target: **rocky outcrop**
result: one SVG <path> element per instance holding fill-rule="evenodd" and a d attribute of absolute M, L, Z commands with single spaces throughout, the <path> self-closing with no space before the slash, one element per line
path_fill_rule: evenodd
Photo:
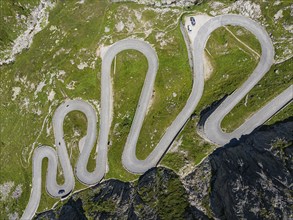
<path fill-rule="evenodd" d="M 55 6 L 55 2 L 54 2 L 50 0 L 41 0 L 39 5 L 35 8 L 32 11 L 30 15 L 27 19 L 26 26 L 26 30 L 19 36 L 13 41 L 11 50 L 5 51 L 1 51 L 1 56 L 2 54 L 4 58 L 0 60 L 0 66 L 5 64 L 9 64 L 15 60 L 15 56 L 20 53 L 25 49 L 28 49 L 31 45 L 33 41 L 34 36 L 44 28 L 47 24 L 48 23 L 49 11 L 50 10 Z"/>
<path fill-rule="evenodd" d="M 114 3 L 121 2 L 134 2 L 140 4 L 144 4 L 150 6 L 154 6 L 158 7 L 162 6 L 169 7 L 175 6 L 180 7 L 189 7 L 195 5 L 201 4 L 204 0 L 112 0 L 110 1 Z"/>
<path fill-rule="evenodd" d="M 239 144 L 235 147 L 229 147 L 215 151 L 210 158 L 211 171 L 212 171 L 210 202 L 214 215 L 219 218 L 226 218 L 230 219 L 234 218 L 261 219 L 287 219 L 293 215 L 292 210 L 293 200 L 292 196 L 293 170 L 293 144 L 292 146 L 293 123 L 287 123 L 289 124 L 276 126 L 270 129 L 265 127 L 260 131 L 247 138 L 244 143 Z"/>
<path fill-rule="evenodd" d="M 293 193 L 292 195 L 293 183 L 293 118 L 290 118 L 285 122 L 277 124 L 273 126 L 263 126 L 257 131 L 249 135 L 242 137 L 239 143 L 229 144 L 216 150 L 201 164 L 192 172 L 183 178 L 183 182 L 189 195 L 189 199 L 192 205 L 202 210 L 209 216 L 214 218 L 223 219 L 289 219 L 293 217 L 292 204 L 293 206 Z"/>
<path fill-rule="evenodd" d="M 118 180 L 107 180 L 90 189 L 75 194 L 62 206 L 51 211 L 39 214 L 35 219 L 210 219 L 289 219 L 293 218 L 293 196 L 292 192 L 293 186 L 293 117 L 286 121 L 272 126 L 264 126 L 251 134 L 244 137 L 237 143 L 229 144 L 216 150 L 189 174 L 181 178 L 171 170 L 162 167 L 154 168 L 148 171 L 135 182 L 122 182 Z"/>

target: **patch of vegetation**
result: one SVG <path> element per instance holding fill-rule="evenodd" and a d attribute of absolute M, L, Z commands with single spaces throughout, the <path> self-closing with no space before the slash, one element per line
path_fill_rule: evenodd
<path fill-rule="evenodd" d="M 173 167 L 171 168 L 177 172 L 179 172 L 181 168 L 185 165 L 187 160 L 186 159 L 184 153 L 172 152 L 168 152 L 163 158 L 161 163 L 165 165 L 163 166 L 169 167 Z"/>
<path fill-rule="evenodd" d="M 117 204 L 113 201 L 109 200 L 101 202 L 97 201 L 98 202 L 89 201 L 85 204 L 83 208 L 84 208 L 87 214 L 87 210 L 92 213 L 97 212 L 101 213 L 102 212 L 107 212 L 107 213 L 115 211 L 116 205 Z M 93 216 L 88 216 L 90 220 Z"/>
<path fill-rule="evenodd" d="M 288 117 L 292 117 L 293 107 L 293 105 L 292 100 L 286 107 L 282 109 L 275 115 L 269 120 L 264 124 L 271 125 L 275 123 L 281 121 L 285 121 L 283 120 L 290 118 Z"/>
<path fill-rule="evenodd" d="M 138 192 L 143 201 L 157 212 L 161 220 L 162 219 L 183 219 L 185 213 L 189 206 L 187 194 L 178 176 L 169 175 L 167 179 L 164 173 L 159 170 L 156 174 L 155 181 L 154 185 L 148 186 L 139 187 Z"/>
<path fill-rule="evenodd" d="M 263 1 L 258 0 L 259 5 L 260 5 L 262 13 L 262 23 L 267 27 L 265 27 L 271 38 L 274 43 L 274 47 L 276 54 L 275 58 L 280 62 L 284 61 L 287 57 L 292 57 L 293 45 L 289 42 L 291 42 L 292 33 L 289 26 L 293 24 L 291 12 L 292 3 L 289 1 L 282 1 L 278 4 L 273 1 L 261 2 Z M 281 16 L 276 16 L 278 12 Z"/>
<path fill-rule="evenodd" d="M 210 192 L 209 195 L 204 197 L 202 201 L 202 204 L 206 211 L 207 216 L 210 218 L 212 218 L 213 214 L 213 213 L 210 206 L 210 198 L 209 200 L 210 196 Z M 210 188 L 209 189 L 210 191 Z"/>
<path fill-rule="evenodd" d="M 282 154 L 283 152 L 287 147 L 292 146 L 293 142 L 291 141 L 292 142 L 283 139 L 281 138 L 277 138 L 276 140 L 271 143 L 272 149 L 273 150 L 281 151 Z"/>
<path fill-rule="evenodd" d="M 122 165 L 121 157 L 132 123 L 144 81 L 148 66 L 146 58 L 140 52 L 134 51 L 124 51 L 117 55 L 113 62 L 112 74 L 114 86 L 114 109 L 112 125 L 112 133 L 110 139 L 111 145 L 108 152 L 109 170 L 106 177 L 119 177 L 119 179 L 125 180 L 136 177 L 123 169 L 121 169 Z"/>
<path fill-rule="evenodd" d="M 291 73 L 293 66 L 292 62 L 293 58 L 281 64 L 273 65 L 270 70 L 263 78 L 247 95 L 244 99 L 240 101 L 230 113 L 223 119 L 222 126 L 227 129 L 228 132 L 233 130 L 239 126 L 256 111 L 265 105 L 265 104 L 278 95 L 291 85 L 293 82 L 293 77 Z M 272 118 L 273 121 L 279 120 L 283 118 L 286 118 L 292 115 L 292 104 L 289 104 L 281 113 L 277 114 L 276 119 Z"/>

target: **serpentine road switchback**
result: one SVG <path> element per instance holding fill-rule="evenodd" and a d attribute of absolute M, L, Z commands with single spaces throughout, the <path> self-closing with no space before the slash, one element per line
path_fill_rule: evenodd
<path fill-rule="evenodd" d="M 37 210 L 41 196 L 41 169 L 43 159 L 48 157 L 48 167 L 46 179 L 46 190 L 52 197 L 63 197 L 68 195 L 74 188 L 75 183 L 74 176 L 63 136 L 63 124 L 65 116 L 72 111 L 80 111 L 84 113 L 87 119 L 87 135 L 80 140 L 81 151 L 75 169 L 75 174 L 78 180 L 84 184 L 89 185 L 97 184 L 104 176 L 107 166 L 107 148 L 112 116 L 112 86 L 110 74 L 112 61 L 116 55 L 122 51 L 132 49 L 139 51 L 145 55 L 148 61 L 148 69 L 131 128 L 124 149 L 122 157 L 122 163 L 127 170 L 134 173 L 142 173 L 157 165 L 175 138 L 194 111 L 203 93 L 204 87 L 204 67 L 203 57 L 205 46 L 210 34 L 216 29 L 225 25 L 236 25 L 244 27 L 253 33 L 261 43 L 262 53 L 259 64 L 245 83 L 232 94 L 225 99 L 206 121 L 203 131 L 205 138 L 219 145 L 223 145 L 233 139 L 249 133 L 267 120 L 293 99 L 293 89 L 292 85 L 269 103 L 232 133 L 226 134 L 220 128 L 221 121 L 234 107 L 256 84 L 270 68 L 274 61 L 274 49 L 271 41 L 266 31 L 259 25 L 251 19 L 237 15 L 223 15 L 212 18 L 200 28 L 194 40 L 193 57 L 193 84 L 191 93 L 185 106 L 168 128 L 156 147 L 145 160 L 138 160 L 136 156 L 136 145 L 152 94 L 158 66 L 158 58 L 153 48 L 144 41 L 132 39 L 126 39 L 113 44 L 104 55 L 102 60 L 100 125 L 98 143 L 96 144 L 97 134 L 97 117 L 95 109 L 85 101 L 79 100 L 69 100 L 60 105 L 55 112 L 53 118 L 53 127 L 57 152 L 49 146 L 38 147 L 34 152 L 33 159 L 33 170 L 32 189 L 30 199 L 21 219 L 31 219 Z M 94 145 L 96 145 L 96 167 L 92 173 L 87 171 L 87 162 Z M 64 176 L 64 185 L 58 185 L 56 179 L 57 174 L 58 156 Z"/>

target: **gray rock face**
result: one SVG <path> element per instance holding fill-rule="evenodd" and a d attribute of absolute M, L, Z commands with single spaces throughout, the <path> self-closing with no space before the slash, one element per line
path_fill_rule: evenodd
<path fill-rule="evenodd" d="M 292 158 L 293 154 L 293 123 L 290 122 L 271 127 L 265 127 L 256 133 L 251 135 L 242 143 L 234 147 L 228 147 L 219 149 L 210 156 L 211 172 L 212 172 L 210 201 L 213 212 L 216 217 L 221 219 L 226 218 L 230 219 L 234 218 L 261 219 L 287 219 L 293 215 L 292 207 L 293 201 L 292 195 L 293 171 L 293 162 Z"/>
<path fill-rule="evenodd" d="M 289 219 L 293 217 L 293 213 L 292 209 L 293 201 L 292 197 L 293 181 L 292 175 L 293 171 L 293 126 L 292 117 L 286 122 L 277 124 L 273 126 L 263 126 L 257 131 L 242 138 L 239 143 L 231 143 L 215 151 L 200 165 L 192 172 L 182 179 L 188 193 L 191 204 L 202 210 L 210 217 L 221 219 Z"/>
<path fill-rule="evenodd" d="M 286 121 L 272 126 L 264 126 L 251 134 L 244 137 L 237 143 L 231 143 L 215 151 L 189 174 L 181 178 L 171 170 L 162 167 L 154 168 L 148 171 L 135 182 L 122 182 L 118 180 L 107 180 L 90 189 L 75 194 L 62 206 L 51 211 L 39 214 L 35 219 L 169 219 L 207 219 L 211 218 L 222 219 L 293 219 L 293 196 L 292 192 L 293 180 L 292 174 L 293 170 L 293 117 Z"/>
<path fill-rule="evenodd" d="M 207 157 L 200 165 L 194 169 L 195 170 L 183 178 L 182 177 L 182 181 L 187 192 L 189 197 L 189 201 L 192 206 L 202 211 L 208 215 L 212 215 L 209 205 L 210 182 L 211 178 L 211 168 L 209 159 Z"/>

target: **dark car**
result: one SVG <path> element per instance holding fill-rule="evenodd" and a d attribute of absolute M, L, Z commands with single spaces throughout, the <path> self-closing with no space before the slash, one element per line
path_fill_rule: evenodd
<path fill-rule="evenodd" d="M 190 17 L 191 24 L 194 26 L 196 23 L 195 18 L 194 17 Z"/>
<path fill-rule="evenodd" d="M 60 190 L 59 190 L 58 194 L 62 194 L 66 191 L 62 189 Z"/>

